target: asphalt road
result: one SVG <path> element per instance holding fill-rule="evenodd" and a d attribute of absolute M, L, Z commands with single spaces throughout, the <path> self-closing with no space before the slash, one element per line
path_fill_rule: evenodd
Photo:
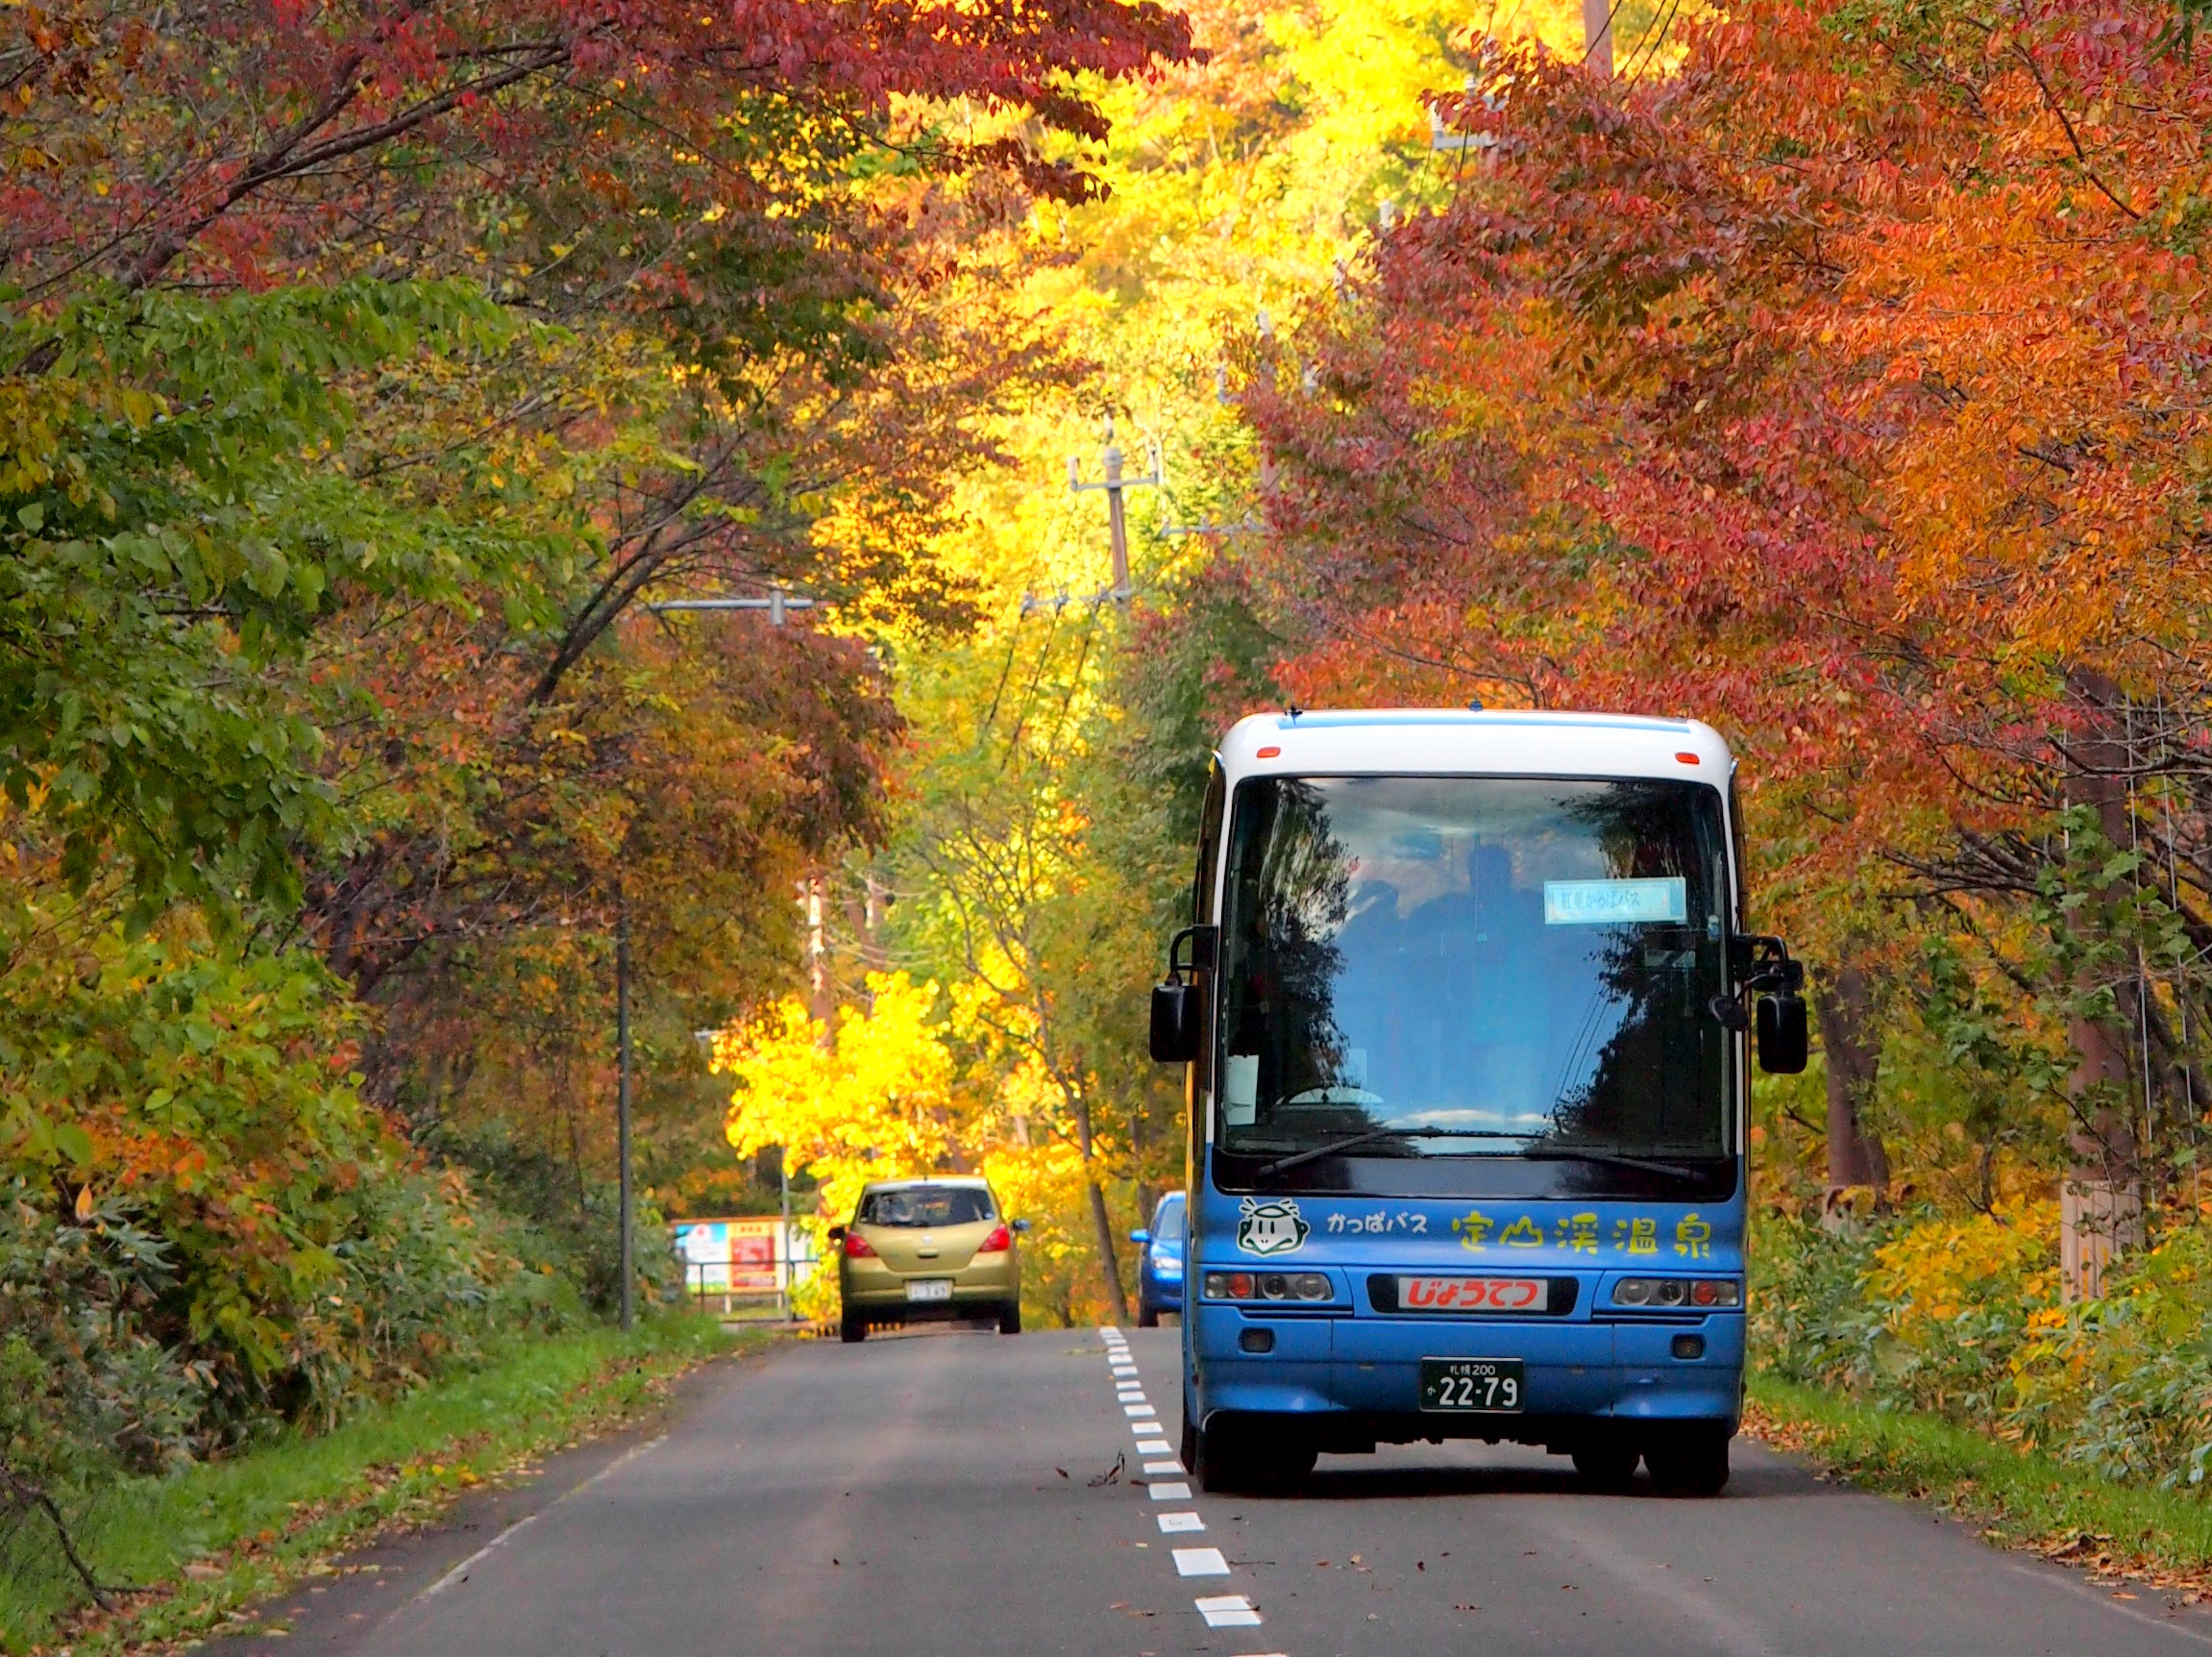
<path fill-rule="evenodd" d="M 1295 1497 L 1213 1497 L 1189 1488 L 1157 1447 L 1177 1437 L 1176 1334 L 1132 1331 L 1124 1359 L 1100 1333 L 922 1333 L 863 1344 L 799 1343 L 759 1363 L 729 1367 L 658 1435 L 605 1457 L 596 1472 L 457 1561 L 387 1577 L 353 1610 L 302 1620 L 297 1645 L 373 1657 L 970 1657 L 975 1653 L 1345 1657 L 1420 1652 L 1694 1654 L 2166 1654 L 2212 1649 L 2212 1618 L 2146 1591 L 2129 1599 L 2065 1570 L 1994 1550 L 1913 1506 L 1835 1489 L 1784 1460 L 1738 1444 L 1734 1480 L 1716 1501 L 1585 1494 L 1565 1462 L 1515 1448 L 1410 1447 L 1368 1457 L 1328 1457 Z"/>

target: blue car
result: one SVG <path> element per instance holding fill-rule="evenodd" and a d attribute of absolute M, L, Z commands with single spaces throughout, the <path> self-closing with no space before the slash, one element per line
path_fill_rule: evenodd
<path fill-rule="evenodd" d="M 1156 1207 L 1150 1227 L 1134 1230 L 1131 1240 L 1143 1246 L 1140 1262 L 1138 1323 L 1144 1327 L 1157 1326 L 1162 1311 L 1181 1314 L 1184 1300 L 1185 1194 L 1177 1191 L 1163 1197 Z"/>

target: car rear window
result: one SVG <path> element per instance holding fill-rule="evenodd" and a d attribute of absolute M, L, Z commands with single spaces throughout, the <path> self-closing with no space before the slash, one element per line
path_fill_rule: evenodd
<path fill-rule="evenodd" d="M 922 1186 L 872 1192 L 864 1195 L 855 1223 L 893 1227 L 940 1227 L 991 1220 L 995 1216 L 988 1191 L 970 1187 Z"/>

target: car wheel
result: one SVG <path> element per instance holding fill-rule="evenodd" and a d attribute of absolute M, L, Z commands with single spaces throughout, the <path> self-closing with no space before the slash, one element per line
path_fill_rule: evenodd
<path fill-rule="evenodd" d="M 1573 1465 L 1584 1482 L 1595 1490 L 1615 1495 L 1630 1489 L 1639 1458 L 1639 1449 L 1632 1443 L 1607 1440 L 1585 1444 L 1572 1450 Z"/>
<path fill-rule="evenodd" d="M 997 1332 L 1002 1335 L 1018 1335 L 1021 1329 L 1020 1308 L 1018 1301 L 1002 1306 L 997 1319 Z"/>
<path fill-rule="evenodd" d="M 1159 1313 L 1156 1308 L 1141 1300 L 1136 1321 L 1139 1327 L 1156 1327 L 1159 1323 Z"/>
<path fill-rule="evenodd" d="M 856 1344 L 866 1340 L 868 1325 L 864 1320 L 850 1313 L 847 1313 L 842 1317 L 840 1332 L 842 1341 L 847 1344 Z"/>
<path fill-rule="evenodd" d="M 1717 1430 L 1672 1435 L 1645 1446 L 1644 1459 L 1660 1493 L 1669 1496 L 1714 1497 L 1726 1485 L 1730 1475 L 1728 1437 Z"/>

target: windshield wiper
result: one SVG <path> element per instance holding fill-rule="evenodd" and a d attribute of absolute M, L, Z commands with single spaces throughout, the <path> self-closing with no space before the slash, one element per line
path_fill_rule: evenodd
<path fill-rule="evenodd" d="M 1678 1163 L 1643 1158 L 1626 1154 L 1561 1147 L 1538 1147 L 1527 1149 L 1522 1154 L 1528 1160 L 1569 1160 L 1632 1169 L 1684 1178 L 1695 1178 L 1700 1170 Z"/>
<path fill-rule="evenodd" d="M 1418 1127 L 1384 1126 L 1358 1132 L 1349 1137 L 1309 1149 L 1266 1164 L 1256 1172 L 1255 1178 L 1263 1178 L 1326 1156 L 1349 1150 L 1359 1146 L 1388 1140 L 1407 1140 L 1428 1138 L 1518 1139 L 1525 1136 L 1495 1130 L 1469 1130 L 1424 1126 Z"/>

